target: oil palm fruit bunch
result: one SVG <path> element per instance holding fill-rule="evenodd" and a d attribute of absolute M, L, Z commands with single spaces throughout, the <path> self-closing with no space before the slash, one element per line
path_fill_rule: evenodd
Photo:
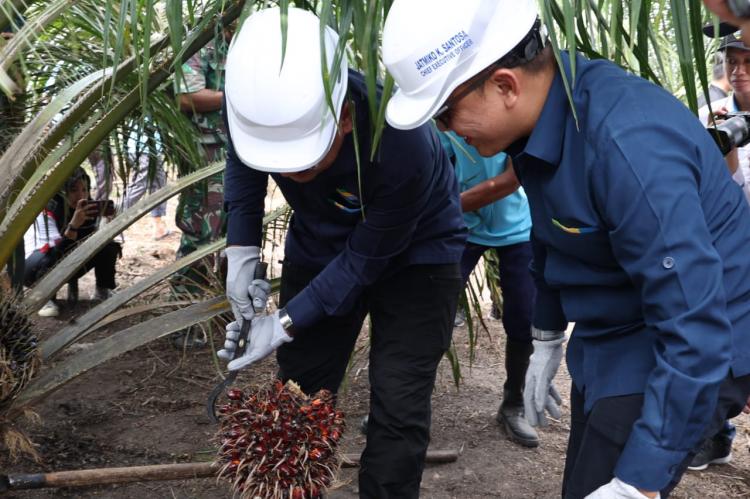
<path fill-rule="evenodd" d="M 36 456 L 33 446 L 23 433 L 15 429 L 12 422 L 8 417 L 8 411 L 15 396 L 31 379 L 39 369 L 40 361 L 37 348 L 37 340 L 32 331 L 33 326 L 28 316 L 14 297 L 9 294 L 4 293 L 0 298 L 0 434 L 5 445 L 13 457 L 19 451 Z"/>
<path fill-rule="evenodd" d="M 334 408 L 332 392 L 323 389 L 312 396 L 306 396 L 294 382 L 283 384 L 277 380 L 268 388 L 230 389 L 227 394 L 229 402 L 219 408 L 220 420 L 218 463 L 219 477 L 230 481 L 235 497 L 246 499 L 258 497 L 284 499 L 308 499 L 320 497 L 322 493 L 332 482 L 339 467 L 339 456 L 336 450 L 344 429 L 344 414 Z"/>

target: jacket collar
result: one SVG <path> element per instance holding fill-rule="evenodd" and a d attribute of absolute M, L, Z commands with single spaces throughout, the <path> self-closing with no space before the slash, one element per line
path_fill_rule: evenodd
<path fill-rule="evenodd" d="M 542 111 L 532 132 L 529 136 L 516 142 L 508 148 L 512 156 L 527 155 L 536 158 L 556 167 L 559 163 L 561 158 L 565 130 L 569 112 L 569 103 L 559 68 L 549 89 Z M 563 67 L 568 77 L 568 83 L 572 82 L 570 75 L 570 66 L 569 55 L 567 51 L 560 52 Z"/>

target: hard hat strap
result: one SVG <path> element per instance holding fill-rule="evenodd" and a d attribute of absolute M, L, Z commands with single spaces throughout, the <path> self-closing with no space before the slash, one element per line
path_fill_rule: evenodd
<path fill-rule="evenodd" d="M 523 65 L 533 60 L 545 47 L 548 42 L 548 34 L 546 26 L 542 24 L 540 19 L 537 18 L 531 29 L 523 39 L 512 49 L 506 54 L 496 61 L 493 65 L 499 67 L 511 68 Z"/>

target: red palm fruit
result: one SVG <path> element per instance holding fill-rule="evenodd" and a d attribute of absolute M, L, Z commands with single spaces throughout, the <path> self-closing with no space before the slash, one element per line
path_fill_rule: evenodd
<path fill-rule="evenodd" d="M 322 452 L 317 448 L 313 448 L 308 454 L 308 455 L 311 460 L 316 461 L 320 460 L 322 456 Z"/>
<path fill-rule="evenodd" d="M 227 391 L 227 396 L 229 400 L 236 401 L 242 400 L 243 396 L 243 391 L 239 389 L 231 389 Z"/>
<path fill-rule="evenodd" d="M 322 490 L 332 482 L 339 463 L 335 449 L 344 427 L 344 415 L 333 407 L 333 398 L 330 392 L 321 391 L 309 398 L 295 385 L 276 382 L 267 389 L 244 389 L 240 399 L 232 402 L 221 415 L 220 441 L 222 445 L 217 457 L 221 477 L 227 479 L 232 485 L 235 496 L 244 499 L 259 497 L 275 499 L 306 498 L 319 497 Z"/>

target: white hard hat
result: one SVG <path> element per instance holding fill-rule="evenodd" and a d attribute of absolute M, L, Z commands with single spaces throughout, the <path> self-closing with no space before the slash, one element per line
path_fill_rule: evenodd
<path fill-rule="evenodd" d="M 269 8 L 250 15 L 234 38 L 227 57 L 225 90 L 227 119 L 234 149 L 242 162 L 255 169 L 270 172 L 297 172 L 315 166 L 331 148 L 336 131 L 336 124 L 346 93 L 348 77 L 346 56 L 341 59 L 338 78 L 332 85 L 332 101 L 336 110 L 335 116 L 327 105 L 321 67 L 320 20 L 311 12 L 289 7 L 286 51 L 282 65 L 281 25 L 279 8 Z M 331 75 L 338 36 L 332 28 L 325 27 L 324 42 L 329 73 Z"/>
<path fill-rule="evenodd" d="M 386 117 L 389 124 L 398 129 L 412 129 L 428 121 L 457 86 L 474 76 L 512 50 L 530 31 L 539 15 L 535 0 L 429 0 L 396 0 L 392 5 L 385 23 L 383 35 L 383 62 L 399 87 L 388 103 Z"/>

